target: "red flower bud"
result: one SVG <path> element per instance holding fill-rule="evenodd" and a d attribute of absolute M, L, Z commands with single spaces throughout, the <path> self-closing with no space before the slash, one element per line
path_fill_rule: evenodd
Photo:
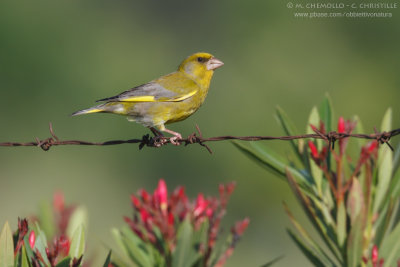
<path fill-rule="evenodd" d="M 213 216 L 214 212 L 212 208 L 207 208 L 206 211 L 206 215 L 209 219 Z"/>
<path fill-rule="evenodd" d="M 60 250 L 63 254 L 64 255 L 68 255 L 70 248 L 70 242 L 68 238 L 66 236 L 62 235 L 59 238 L 58 242 L 60 249 Z"/>
<path fill-rule="evenodd" d="M 201 193 L 199 193 L 196 202 L 195 207 L 193 213 L 195 217 L 197 217 L 202 214 L 205 210 L 208 204 L 208 203 L 204 198 L 203 194 Z"/>
<path fill-rule="evenodd" d="M 136 209 L 139 209 L 141 205 L 140 201 L 136 196 L 132 195 L 131 196 L 131 201 L 133 205 Z"/>
<path fill-rule="evenodd" d="M 232 229 L 233 234 L 241 236 L 247 228 L 249 224 L 250 221 L 249 218 L 245 218 L 244 220 L 236 222 L 235 226 Z"/>
<path fill-rule="evenodd" d="M 338 128 L 338 132 L 341 133 L 345 133 L 345 122 L 343 118 L 344 117 L 340 117 L 338 121 L 338 126 L 337 126 Z"/>
<path fill-rule="evenodd" d="M 160 178 L 157 189 L 155 190 L 154 195 L 156 202 L 160 207 L 163 212 L 165 212 L 168 206 L 168 193 L 166 184 L 164 180 Z"/>
<path fill-rule="evenodd" d="M 149 213 L 144 209 L 140 209 L 140 213 L 141 219 L 144 223 L 147 223 L 151 217 Z"/>
<path fill-rule="evenodd" d="M 374 141 L 369 144 L 367 149 L 368 153 L 373 153 L 374 151 L 378 146 L 378 142 L 376 140 Z"/>
<path fill-rule="evenodd" d="M 29 244 L 32 250 L 33 250 L 35 243 L 36 239 L 35 234 L 36 233 L 32 230 L 29 235 L 28 241 L 29 239 Z"/>
<path fill-rule="evenodd" d="M 378 247 L 375 245 L 374 245 L 371 252 L 371 258 L 372 264 L 374 264 L 375 265 L 378 261 L 379 255 L 378 251 Z"/>
<path fill-rule="evenodd" d="M 226 186 L 226 190 L 229 196 L 230 195 L 233 193 L 233 192 L 236 186 L 236 183 L 234 182 L 230 182 L 232 183 L 228 183 Z"/>
<path fill-rule="evenodd" d="M 142 200 L 144 203 L 148 203 L 150 200 L 150 196 L 148 192 L 143 189 L 140 189 L 138 194 L 140 195 Z"/>
<path fill-rule="evenodd" d="M 56 192 L 55 192 L 53 196 L 53 206 L 55 211 L 58 212 L 62 212 L 64 209 L 65 205 L 64 194 L 60 191 Z"/>
<path fill-rule="evenodd" d="M 310 124 L 310 125 L 311 128 L 314 132 L 318 130 L 316 126 L 312 124 Z"/>
<path fill-rule="evenodd" d="M 318 158 L 319 157 L 318 152 L 318 151 L 315 145 L 312 141 L 308 141 L 308 145 L 311 152 L 311 154 L 314 158 Z"/>
<path fill-rule="evenodd" d="M 168 224 L 172 226 L 174 225 L 174 217 L 172 213 L 168 213 Z"/>

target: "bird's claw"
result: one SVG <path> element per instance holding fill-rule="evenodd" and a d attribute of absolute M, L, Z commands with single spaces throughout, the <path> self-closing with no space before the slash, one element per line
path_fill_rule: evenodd
<path fill-rule="evenodd" d="M 153 145 L 158 148 L 159 147 L 160 147 L 166 144 L 167 143 L 167 139 L 165 137 L 161 136 L 155 136 L 153 139 Z"/>
<path fill-rule="evenodd" d="M 179 146 L 181 143 L 182 137 L 180 134 L 169 138 L 170 143 L 174 145 Z"/>

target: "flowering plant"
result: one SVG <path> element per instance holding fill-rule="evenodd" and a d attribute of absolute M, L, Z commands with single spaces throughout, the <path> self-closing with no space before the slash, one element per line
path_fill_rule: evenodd
<path fill-rule="evenodd" d="M 295 243 L 314 266 L 363 266 L 382 267 L 400 265 L 400 230 L 399 215 L 400 177 L 399 160 L 400 146 L 396 151 L 395 157 L 389 145 L 381 144 L 376 140 L 368 141 L 360 139 L 350 141 L 348 137 L 337 140 L 335 149 L 331 140 L 309 140 L 307 144 L 302 139 L 290 141 L 296 157 L 286 159 L 273 152 L 270 148 L 253 142 L 249 147 L 236 143 L 237 147 L 247 155 L 278 175 L 285 178 L 323 244 L 316 241 L 294 217 L 285 203 L 285 209 L 297 233 L 289 229 L 288 233 Z M 311 112 L 306 132 L 324 135 L 333 131 L 333 112 L 328 96 L 319 109 L 314 107 Z M 356 116 L 350 120 L 339 118 L 336 129 L 338 134 L 363 133 L 360 119 Z M 299 135 L 294 124 L 282 110 L 277 108 L 277 118 L 287 135 Z M 392 109 L 388 109 L 384 116 L 380 131 L 391 131 Z"/>
<path fill-rule="evenodd" d="M 228 201 L 235 187 L 234 183 L 219 186 L 219 197 L 205 197 L 201 192 L 194 201 L 190 201 L 185 193 L 184 187 L 179 186 L 169 195 L 165 181 L 161 179 L 152 195 L 142 189 L 135 195 L 130 196 L 134 211 L 133 217 L 124 217 L 128 226 L 120 230 L 114 229 L 113 234 L 121 250 L 120 254 L 114 252 L 110 266 L 175 266 L 190 267 L 211 266 L 220 267 L 225 265 L 226 261 L 232 254 L 237 242 L 249 224 L 249 219 L 238 221 L 231 229 L 225 242 L 220 242 L 221 221 L 225 214 Z"/>
<path fill-rule="evenodd" d="M 41 207 L 39 215 L 31 218 L 28 223 L 28 219 L 18 219 L 18 230 L 13 234 L 8 223 L 5 224 L 0 235 L 0 266 L 15 266 L 28 267 L 32 266 L 37 267 L 45 266 L 58 267 L 75 267 L 82 266 L 83 258 L 83 253 L 85 248 L 84 231 L 85 220 L 86 216 L 85 211 L 82 207 L 74 206 L 65 206 L 63 194 L 57 192 L 54 196 L 53 208 L 45 202 Z"/>

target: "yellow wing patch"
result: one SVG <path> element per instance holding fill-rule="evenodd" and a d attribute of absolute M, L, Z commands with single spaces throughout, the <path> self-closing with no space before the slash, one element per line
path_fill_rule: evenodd
<path fill-rule="evenodd" d="M 153 96 L 133 96 L 135 97 L 130 97 L 122 99 L 119 101 L 126 102 L 155 102 L 155 97 Z"/>
<path fill-rule="evenodd" d="M 197 90 L 195 90 L 187 94 L 175 97 L 176 98 L 162 97 L 157 99 L 156 100 L 154 96 L 137 96 L 125 98 L 120 100 L 122 102 L 179 102 L 191 97 L 192 96 L 197 93 Z"/>

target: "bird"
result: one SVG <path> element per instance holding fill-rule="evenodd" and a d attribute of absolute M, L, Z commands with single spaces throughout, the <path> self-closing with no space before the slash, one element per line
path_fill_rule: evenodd
<path fill-rule="evenodd" d="M 199 52 L 191 55 L 184 59 L 176 71 L 153 80 L 147 83 L 137 86 L 112 97 L 105 98 L 95 101 L 103 103 L 92 107 L 75 112 L 71 116 L 95 113 L 109 113 L 127 116 L 128 120 L 138 123 L 150 129 L 156 137 L 164 137 L 163 132 L 173 135 L 169 139 L 172 144 L 179 145 L 182 138 L 181 134 L 166 128 L 164 125 L 184 120 L 196 112 L 203 103 L 209 90 L 211 80 L 213 76 L 214 70 L 224 65 L 222 61 L 216 58 L 211 54 L 203 52 Z"/>

